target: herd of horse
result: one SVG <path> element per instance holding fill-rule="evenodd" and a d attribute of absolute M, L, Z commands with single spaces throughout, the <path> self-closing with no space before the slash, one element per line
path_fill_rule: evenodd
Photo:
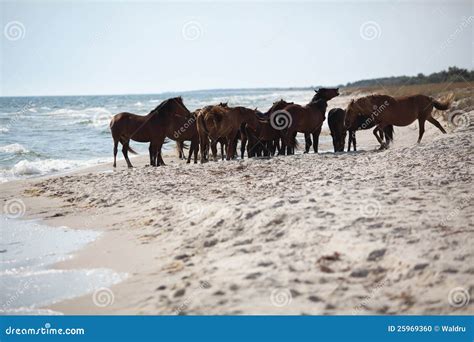
<path fill-rule="evenodd" d="M 238 142 L 240 139 L 240 156 L 243 160 L 246 151 L 249 158 L 262 156 L 287 155 L 294 154 L 298 144 L 296 137 L 297 133 L 305 133 L 305 153 L 313 147 L 314 153 L 318 152 L 319 135 L 326 116 L 327 102 L 339 95 L 339 88 L 319 88 L 306 106 L 282 100 L 277 101 L 265 112 L 240 106 L 232 107 L 225 103 L 209 106 L 190 112 L 185 106 L 181 97 L 169 98 L 161 103 L 146 116 L 123 112 L 115 115 L 110 122 L 111 131 L 114 142 L 114 166 L 115 168 L 119 141 L 128 167 L 133 167 L 128 157 L 128 152 L 136 153 L 130 146 L 130 140 L 149 143 L 150 166 L 165 165 L 161 153 L 163 144 L 169 139 L 175 140 L 180 158 L 184 158 L 185 142 L 190 142 L 187 164 L 193 159 L 197 164 L 199 151 L 201 163 L 209 161 L 211 151 L 213 160 L 217 160 L 217 147 L 220 143 L 222 159 L 230 160 L 236 158 Z M 330 110 L 328 114 L 328 125 L 330 129 L 335 153 L 344 151 L 347 132 L 349 134 L 348 151 L 356 149 L 355 131 L 374 128 L 373 133 L 382 148 L 387 148 L 393 139 L 393 126 L 406 126 L 418 119 L 419 125 L 419 143 L 423 137 L 425 120 L 431 123 L 445 133 L 441 125 L 432 115 L 433 109 L 448 110 L 451 100 L 442 101 L 423 95 L 418 95 L 395 98 L 387 95 L 369 95 L 351 101 L 346 109 L 336 108 Z"/>

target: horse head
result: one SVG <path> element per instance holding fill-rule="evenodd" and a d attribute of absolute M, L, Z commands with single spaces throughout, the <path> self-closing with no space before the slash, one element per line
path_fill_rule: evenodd
<path fill-rule="evenodd" d="M 318 90 L 314 90 L 315 94 L 312 99 L 311 102 L 316 102 L 316 101 L 321 99 L 325 101 L 328 101 L 335 97 L 339 96 L 339 88 L 319 88 Z"/>

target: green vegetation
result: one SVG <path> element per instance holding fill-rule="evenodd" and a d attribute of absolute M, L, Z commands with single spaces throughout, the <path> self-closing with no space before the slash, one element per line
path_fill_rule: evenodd
<path fill-rule="evenodd" d="M 399 76 L 362 80 L 346 84 L 346 87 L 361 87 L 373 86 L 407 85 L 424 84 L 433 83 L 458 82 L 470 82 L 474 81 L 474 70 L 469 71 L 469 70 L 456 67 L 449 67 L 447 71 L 444 71 L 433 73 L 427 76 L 421 73 L 416 76 Z"/>

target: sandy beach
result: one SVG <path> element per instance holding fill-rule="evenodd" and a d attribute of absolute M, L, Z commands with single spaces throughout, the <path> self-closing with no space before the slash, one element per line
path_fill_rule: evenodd
<path fill-rule="evenodd" d="M 133 160 L 135 168 L 127 169 L 122 157 L 115 171 L 109 163 L 63 175 L 0 183 L 0 202 L 4 212 L 6 201 L 16 198 L 25 202 L 26 218 L 36 218 L 53 227 L 66 226 L 77 229 L 91 229 L 103 232 L 101 237 L 77 253 L 74 258 L 54 265 L 58 269 L 106 268 L 129 275 L 124 281 L 107 289 L 108 301 L 99 306 L 93 293 L 54 304 L 44 308 L 68 314 L 346 314 L 473 314 L 472 302 L 460 306 L 458 301 L 473 295 L 474 235 L 472 203 L 472 150 L 473 124 L 454 129 L 443 122 L 449 133 L 445 135 L 428 124 L 422 143 L 416 144 L 418 131 L 415 124 L 403 128 L 395 127 L 395 143 L 389 150 L 379 151 L 371 131 L 358 132 L 358 152 L 308 154 L 192 165 L 185 164 L 172 155 L 165 158 L 168 166 L 155 168 L 147 166 L 148 158 L 142 155 Z M 330 151 L 333 147 L 326 143 L 321 146 L 321 151 Z"/>

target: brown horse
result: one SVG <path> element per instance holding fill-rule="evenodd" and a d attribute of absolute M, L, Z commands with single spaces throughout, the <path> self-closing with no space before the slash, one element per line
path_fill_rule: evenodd
<path fill-rule="evenodd" d="M 344 151 L 345 144 L 346 130 L 344 125 L 345 113 L 344 109 L 338 108 L 334 108 L 329 111 L 328 116 L 328 124 L 332 138 L 334 150 L 335 153 Z"/>
<path fill-rule="evenodd" d="M 349 152 L 351 149 L 351 144 L 353 147 L 354 152 L 357 150 L 356 145 L 356 131 L 361 130 L 369 129 L 374 127 L 375 123 L 371 120 L 369 116 L 362 115 L 357 117 L 357 119 L 353 126 L 347 128 L 349 135 L 348 143 L 348 147 L 347 151 Z M 387 125 L 382 131 L 375 127 L 373 131 L 374 135 L 378 135 L 382 142 L 385 138 L 385 145 L 383 146 L 388 146 L 393 139 L 394 132 L 393 125 Z"/>
<path fill-rule="evenodd" d="M 189 152 L 187 160 L 189 164 L 194 153 L 194 163 L 197 163 L 199 148 L 199 137 L 196 124 L 197 118 L 197 111 L 195 111 L 186 116 L 183 122 L 183 118 L 176 114 L 176 121 L 182 125 L 178 129 L 174 131 L 172 137 L 168 134 L 170 131 L 167 132 L 167 137 L 176 141 L 177 148 L 179 155 L 180 159 L 186 159 L 184 155 L 184 148 L 188 148 L 187 147 L 184 142 L 187 141 L 191 141 L 191 144 L 189 148 Z M 176 122 L 173 126 L 177 127 Z"/>
<path fill-rule="evenodd" d="M 209 147 L 212 153 L 214 161 L 217 161 L 217 144 L 220 143 L 221 155 L 223 161 L 225 155 L 224 151 L 227 147 L 227 143 L 226 138 L 222 137 L 211 141 L 210 144 L 207 144 L 207 150 L 201 150 L 201 156 L 207 160 L 208 160 L 209 156 Z M 211 110 L 215 105 L 209 105 L 197 110 L 194 112 L 196 115 L 196 119 L 199 116 L 204 114 Z M 220 102 L 217 106 L 224 108 L 229 108 L 227 102 Z M 200 136 L 199 131 L 197 136 Z"/>
<path fill-rule="evenodd" d="M 287 102 L 282 99 L 278 101 L 273 103 L 273 105 L 264 113 L 259 115 L 258 128 L 259 133 L 246 125 L 244 127 L 244 134 L 248 140 L 248 146 L 247 151 L 248 157 L 260 156 L 262 155 L 267 156 L 274 155 L 277 148 L 279 154 L 281 154 L 280 145 L 280 140 L 282 136 L 281 131 L 275 128 L 271 125 L 270 118 L 271 114 L 282 109 L 294 102 Z M 244 141 L 242 141 L 241 148 L 241 158 L 244 158 L 245 145 Z"/>
<path fill-rule="evenodd" d="M 432 117 L 432 112 L 433 108 L 440 110 L 447 110 L 451 104 L 451 99 L 445 102 L 441 102 L 424 95 L 418 95 L 394 98 L 386 95 L 370 95 L 356 100 L 352 100 L 346 111 L 345 124 L 346 127 L 355 127 L 362 116 L 367 118 L 362 126 L 376 125 L 374 133 L 382 148 L 388 147 L 381 137 L 384 130 L 388 125 L 399 126 L 406 126 L 412 123 L 417 119 L 419 123 L 419 134 L 418 143 L 420 143 L 424 133 L 424 126 L 426 120 L 438 128 L 442 133 L 447 133 L 438 121 Z"/>
<path fill-rule="evenodd" d="M 220 106 L 214 106 L 199 113 L 197 124 L 200 138 L 201 156 L 201 163 L 207 162 L 205 153 L 202 151 L 208 151 L 209 147 L 209 139 L 212 141 L 217 141 L 224 137 L 227 145 L 226 160 L 232 159 L 236 151 L 236 146 L 235 142 L 241 126 L 244 122 L 253 129 L 256 129 L 258 120 L 256 114 L 256 110 L 249 109 L 244 107 L 224 107 Z"/>
<path fill-rule="evenodd" d="M 185 123 L 191 118 L 191 114 L 184 105 L 181 97 L 166 99 L 147 115 L 142 116 L 126 112 L 118 113 L 111 119 L 110 126 L 114 143 L 114 162 L 113 166 L 116 167 L 116 160 L 118 143 L 122 143 L 122 151 L 129 168 L 133 167 L 128 157 L 128 151 L 135 153 L 129 146 L 130 140 L 141 142 L 150 142 L 149 150 L 150 162 L 152 166 L 164 165 L 161 155 L 161 149 L 166 137 L 176 139 L 173 134 L 185 127 Z M 182 135 L 185 141 L 184 137 L 191 137 L 193 134 L 192 130 L 185 129 Z M 193 140 L 195 145 L 191 144 L 191 150 L 197 146 L 198 136 L 196 130 Z"/>
<path fill-rule="evenodd" d="M 275 112 L 273 118 L 270 120 L 275 124 L 272 126 L 277 127 L 284 132 L 283 149 L 287 146 L 293 149 L 296 145 L 296 134 L 299 132 L 313 135 L 313 144 L 314 152 L 317 153 L 318 151 L 319 136 L 321 131 L 322 125 L 325 119 L 325 114 L 327 107 L 327 102 L 333 98 L 339 95 L 338 88 L 321 88 L 314 92 L 316 92 L 312 99 L 307 105 L 303 106 L 296 104 L 287 105 L 284 109 Z M 277 124 L 280 119 L 280 125 Z"/>

